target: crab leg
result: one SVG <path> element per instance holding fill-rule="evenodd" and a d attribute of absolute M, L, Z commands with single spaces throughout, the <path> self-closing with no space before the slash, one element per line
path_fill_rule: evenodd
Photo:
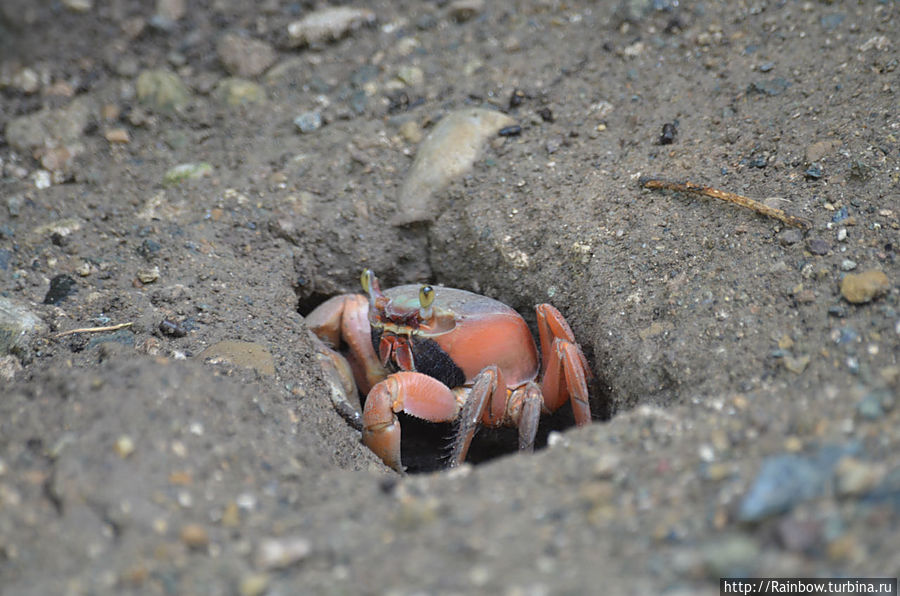
<path fill-rule="evenodd" d="M 349 348 L 350 362 L 356 382 L 362 392 L 366 394 L 374 384 L 385 377 L 387 373 L 380 363 L 372 345 L 371 336 L 371 329 L 368 319 L 369 303 L 364 295 L 342 295 L 333 297 L 316 307 L 305 319 L 308 326 L 324 343 L 333 349 L 337 349 L 343 339 Z"/>
<path fill-rule="evenodd" d="M 440 381 L 421 373 L 413 372 L 397 372 L 375 385 L 369 393 L 364 408 L 362 438 L 365 445 L 377 455 L 389 466 L 399 471 L 403 471 L 401 460 L 401 431 L 397 412 L 404 412 L 422 419 L 434 422 L 447 422 L 455 419 L 460 411 L 461 404 L 454 393 Z"/>
<path fill-rule="evenodd" d="M 518 430 L 519 451 L 532 452 L 544 403 L 544 398 L 540 387 L 535 382 L 530 382 L 525 385 L 516 389 L 512 394 L 509 407 Z"/>
<path fill-rule="evenodd" d="M 356 386 L 353 380 L 353 374 L 350 366 L 346 359 L 329 347 L 318 337 L 314 336 L 314 344 L 317 350 L 316 357 L 320 364 L 330 389 L 332 403 L 338 413 L 352 426 L 358 430 L 362 430 L 362 423 Z M 351 399 L 355 399 L 355 404 L 351 403 Z"/>
<path fill-rule="evenodd" d="M 568 398 L 570 399 L 576 424 L 580 426 L 591 423 L 591 417 L 587 386 L 587 380 L 591 373 L 586 359 L 575 341 L 574 336 L 569 326 L 557 309 L 549 304 L 541 304 L 536 307 L 542 357 L 542 388 L 545 402 L 548 409 L 554 411 Z"/>
<path fill-rule="evenodd" d="M 459 466 L 465 459 L 474 436 L 479 426 L 482 422 L 496 427 L 502 419 L 506 408 L 506 391 L 499 368 L 493 364 L 483 369 L 474 379 L 472 388 L 467 392 L 466 400 L 459 415 L 457 428 L 451 448 L 450 461 L 450 467 Z"/>

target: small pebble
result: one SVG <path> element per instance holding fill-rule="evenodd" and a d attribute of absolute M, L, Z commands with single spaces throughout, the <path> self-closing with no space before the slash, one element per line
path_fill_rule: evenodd
<path fill-rule="evenodd" d="M 784 78 L 780 77 L 776 77 L 774 78 L 755 82 L 750 84 L 747 90 L 750 93 L 762 94 L 772 96 L 776 96 L 784 93 L 791 84 L 791 83 Z"/>
<path fill-rule="evenodd" d="M 114 451 L 123 459 L 127 458 L 135 451 L 136 447 L 132 438 L 127 435 L 123 435 L 116 439 L 114 446 Z"/>
<path fill-rule="evenodd" d="M 665 123 L 662 128 L 661 134 L 658 140 L 658 144 L 663 145 L 668 145 L 674 143 L 677 133 L 677 126 L 673 123 Z"/>
<path fill-rule="evenodd" d="M 869 270 L 859 274 L 848 274 L 842 279 L 840 289 L 842 296 L 849 302 L 856 304 L 867 303 L 888 291 L 890 284 L 886 274 L 879 270 Z"/>
<path fill-rule="evenodd" d="M 762 464 L 760 470 L 742 501 L 739 508 L 738 516 L 741 521 L 748 522 L 758 521 L 771 515 L 788 511 L 800 502 L 819 497 L 823 494 L 837 462 L 842 457 L 851 453 L 856 449 L 852 446 L 825 445 L 814 455 L 806 456 L 791 454 L 781 454 L 768 457 Z"/>
<path fill-rule="evenodd" d="M 856 262 L 850 259 L 844 259 L 841 263 L 841 269 L 844 271 L 850 271 L 854 270 L 857 266 Z"/>
<path fill-rule="evenodd" d="M 848 233 L 846 228 L 840 228 L 837 234 L 837 240 L 841 242 L 845 241 Z"/>
<path fill-rule="evenodd" d="M 252 573 L 244 576 L 241 580 L 239 591 L 241 596 L 262 596 L 268 590 L 271 579 L 268 575 L 259 573 Z"/>
<path fill-rule="evenodd" d="M 77 291 L 77 284 L 73 278 L 65 274 L 60 274 L 51 279 L 48 291 L 43 301 L 43 304 L 58 305 L 72 294 Z"/>
<path fill-rule="evenodd" d="M 807 247 L 810 252 L 815 255 L 824 255 L 828 253 L 831 248 L 830 242 L 820 238 L 807 238 Z"/>
<path fill-rule="evenodd" d="M 212 94 L 213 98 L 226 105 L 233 107 L 252 104 L 257 104 L 266 101 L 267 97 L 265 89 L 260 85 L 252 81 L 235 77 L 227 77 L 218 82 Z"/>
<path fill-rule="evenodd" d="M 309 111 L 301 114 L 295 118 L 294 123 L 297 128 L 303 133 L 310 133 L 320 129 L 323 123 L 321 113 L 318 111 Z"/>
<path fill-rule="evenodd" d="M 862 398 L 857 405 L 857 411 L 860 417 L 865 420 L 873 421 L 881 419 L 885 414 L 881 397 L 877 392 L 871 392 Z"/>
<path fill-rule="evenodd" d="M 794 228 L 789 228 L 781 231 L 778 235 L 778 239 L 781 244 L 785 246 L 793 245 L 801 241 L 803 237 L 803 235 L 801 231 Z"/>
<path fill-rule="evenodd" d="M 838 496 L 857 496 L 869 492 L 879 484 L 885 476 L 886 470 L 884 466 L 875 463 L 865 462 L 853 457 L 845 457 L 840 460 L 835 469 L 835 491 Z"/>
<path fill-rule="evenodd" d="M 294 47 L 319 44 L 340 39 L 362 26 L 374 23 L 376 19 L 375 13 L 369 10 L 343 6 L 337 6 L 316 10 L 308 14 L 302 19 L 291 23 L 288 27 L 289 45 Z"/>
<path fill-rule="evenodd" d="M 778 523 L 778 535 L 782 544 L 787 550 L 795 552 L 804 552 L 810 550 L 820 543 L 822 536 L 822 524 L 815 520 L 799 520 L 789 516 Z"/>
<path fill-rule="evenodd" d="M 421 128 L 415 120 L 408 120 L 399 126 L 399 131 L 402 137 L 408 142 L 413 144 L 417 144 L 423 139 L 423 133 Z"/>
<path fill-rule="evenodd" d="M 49 171 L 43 169 L 39 169 L 32 173 L 30 177 L 35 188 L 41 190 L 48 188 L 52 185 L 52 179 Z"/>
<path fill-rule="evenodd" d="M 406 65 L 401 67 L 398 71 L 397 78 L 409 87 L 423 87 L 425 79 L 423 70 L 419 67 Z"/>
<path fill-rule="evenodd" d="M 846 317 L 847 311 L 843 306 L 839 305 L 835 305 L 828 308 L 828 315 L 834 317 L 838 318 L 842 318 Z"/>
<path fill-rule="evenodd" d="M 266 538 L 259 543 L 256 554 L 255 563 L 257 568 L 263 570 L 282 569 L 297 563 L 308 556 L 312 550 L 310 542 L 304 537 L 293 537 Z"/>
<path fill-rule="evenodd" d="M 191 98 L 191 92 L 187 86 L 176 73 L 160 69 L 142 71 L 135 83 L 138 100 L 146 106 L 158 111 L 175 111 L 180 110 L 187 106 Z"/>
<path fill-rule="evenodd" d="M 111 143 L 126 144 L 130 142 L 130 136 L 127 130 L 123 128 L 114 128 L 106 131 L 104 135 L 107 141 Z"/>
<path fill-rule="evenodd" d="M 462 22 L 469 20 L 481 13 L 485 9 L 485 4 L 484 0 L 454 0 L 448 8 L 448 13 L 450 17 L 457 21 Z"/>
<path fill-rule="evenodd" d="M 209 536 L 207 531 L 201 524 L 190 523 L 183 526 L 180 533 L 180 539 L 186 546 L 192 549 L 203 549 L 209 545 Z"/>
<path fill-rule="evenodd" d="M 186 180 L 194 180 L 203 178 L 211 175 L 213 171 L 212 165 L 205 162 L 200 162 L 196 163 L 188 163 L 180 164 L 171 168 L 164 174 L 163 183 L 167 185 L 171 185 L 178 184 Z"/>
<path fill-rule="evenodd" d="M 160 271 L 158 266 L 154 266 L 150 268 L 140 269 L 137 272 L 137 277 L 142 283 L 147 284 L 157 281 L 160 275 Z"/>
<path fill-rule="evenodd" d="M 808 179 L 819 179 L 823 176 L 823 172 L 821 167 L 816 164 L 811 164 L 804 172 L 804 176 Z"/>
<path fill-rule="evenodd" d="M 806 355 L 795 357 L 786 354 L 783 359 L 784 366 L 787 370 L 796 374 L 801 374 L 810 362 L 810 356 Z"/>
<path fill-rule="evenodd" d="M 217 43 L 217 52 L 221 61 L 229 73 L 235 76 L 245 78 L 254 77 L 261 74 L 275 62 L 277 56 L 273 48 L 266 42 L 235 33 L 229 33 L 222 36 Z"/>

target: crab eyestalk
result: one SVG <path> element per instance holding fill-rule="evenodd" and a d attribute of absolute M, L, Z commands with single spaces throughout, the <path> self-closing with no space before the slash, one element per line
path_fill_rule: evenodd
<path fill-rule="evenodd" d="M 386 305 L 391 301 L 381 291 L 380 284 L 372 269 L 365 269 L 361 275 L 360 280 L 363 291 L 367 294 L 369 305 L 369 315 L 370 323 L 378 320 L 380 314 L 384 312 Z"/>
<path fill-rule="evenodd" d="M 431 286 L 425 285 L 420 288 L 418 297 L 420 305 L 419 314 L 419 320 L 422 322 L 426 322 L 430 321 L 433 315 L 433 310 L 432 305 L 435 299 L 435 291 Z"/>

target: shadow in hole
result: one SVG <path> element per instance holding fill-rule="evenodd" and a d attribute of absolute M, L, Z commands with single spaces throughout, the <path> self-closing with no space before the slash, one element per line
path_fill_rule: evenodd
<path fill-rule="evenodd" d="M 408 473 L 412 474 L 438 471 L 448 468 L 447 456 L 455 428 L 453 423 L 432 423 L 423 421 L 401 413 L 399 414 L 402 432 L 401 456 Z M 478 465 L 503 456 L 518 453 L 518 431 L 514 428 L 493 428 L 481 427 L 472 442 L 466 461 L 471 464 Z M 556 412 L 542 417 L 535 443 L 535 451 L 545 448 L 549 433 L 553 431 L 561 431 L 575 426 L 570 407 L 564 406 Z"/>
<path fill-rule="evenodd" d="M 318 292 L 313 292 L 307 296 L 298 298 L 296 307 L 296 311 L 300 314 L 305 317 L 317 307 L 333 296 L 332 295 Z"/>

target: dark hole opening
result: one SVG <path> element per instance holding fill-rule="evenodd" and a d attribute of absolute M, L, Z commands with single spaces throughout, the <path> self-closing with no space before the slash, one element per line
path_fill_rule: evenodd
<path fill-rule="evenodd" d="M 401 458 L 409 474 L 434 472 L 448 468 L 447 454 L 455 431 L 454 423 L 433 423 L 421 420 L 407 415 L 399 414 L 402 431 Z M 518 452 L 518 431 L 514 428 L 493 428 L 481 427 L 475 435 L 466 459 L 467 463 L 477 465 Z M 574 420 L 570 409 L 564 406 L 552 414 L 542 417 L 535 443 L 535 452 L 546 447 L 549 434 L 554 431 L 558 432 L 574 426 Z"/>
<path fill-rule="evenodd" d="M 331 298 L 331 295 L 319 292 L 313 292 L 305 296 L 301 295 L 298 299 L 296 309 L 298 313 L 305 317 L 318 306 L 330 298 Z"/>

